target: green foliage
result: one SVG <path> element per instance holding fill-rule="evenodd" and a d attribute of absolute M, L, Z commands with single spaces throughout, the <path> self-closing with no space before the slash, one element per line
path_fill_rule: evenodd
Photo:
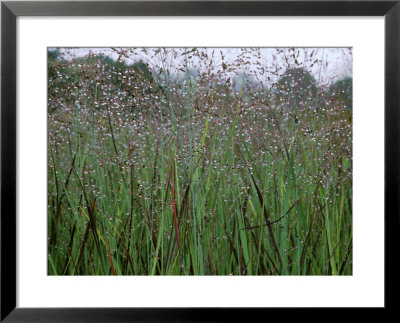
<path fill-rule="evenodd" d="M 166 95 L 163 87 L 154 79 L 153 74 L 149 66 L 141 61 L 128 65 L 121 61 L 116 61 L 107 56 L 90 54 L 86 57 L 79 57 L 68 62 L 64 60 L 59 60 L 60 50 L 49 52 L 49 56 L 53 58 L 48 60 L 49 83 L 49 93 L 55 100 L 49 101 L 49 111 L 52 112 L 61 107 L 60 101 L 71 105 L 75 100 L 73 92 L 83 90 L 87 90 L 87 98 L 97 102 L 94 109 L 103 109 L 102 102 L 103 98 L 122 91 L 126 95 L 124 100 L 131 110 L 139 107 L 137 97 L 141 97 L 146 94 L 152 97 L 155 96 Z"/>

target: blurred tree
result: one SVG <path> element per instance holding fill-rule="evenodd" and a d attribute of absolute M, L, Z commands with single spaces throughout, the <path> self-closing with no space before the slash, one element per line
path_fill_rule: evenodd
<path fill-rule="evenodd" d="M 346 108 L 351 109 L 352 109 L 352 104 L 353 99 L 352 98 L 353 94 L 352 87 L 352 77 L 347 77 L 345 78 L 337 81 L 329 87 L 328 92 L 328 93 L 330 100 L 341 100 L 344 104 Z"/>
<path fill-rule="evenodd" d="M 287 69 L 275 85 L 275 93 L 277 97 L 278 103 L 288 107 L 292 105 L 295 109 L 307 106 L 316 105 L 320 104 L 319 95 L 319 89 L 313 76 L 310 72 L 302 68 L 293 68 L 291 69 Z"/>
<path fill-rule="evenodd" d="M 138 75 L 142 77 L 146 81 L 150 84 L 150 92 L 152 92 L 156 91 L 156 92 L 160 91 L 164 94 L 166 93 L 165 92 L 162 86 L 156 82 L 153 76 L 151 69 L 148 64 L 147 64 L 142 61 L 138 61 L 140 62 L 137 62 L 132 65 L 131 66 L 137 74 Z"/>
<path fill-rule="evenodd" d="M 60 49 L 56 48 L 50 48 L 52 49 L 48 49 L 48 60 L 51 61 L 59 60 L 60 58 L 61 53 Z"/>
<path fill-rule="evenodd" d="M 48 49 L 47 55 L 48 65 L 48 75 L 49 79 L 55 77 L 57 69 L 59 69 L 60 65 L 64 63 L 65 62 L 61 57 L 61 53 L 60 49 L 56 48 L 50 48 L 52 49 Z"/>
<path fill-rule="evenodd" d="M 233 80 L 232 85 L 233 83 L 233 89 L 236 91 L 240 91 L 241 87 L 245 91 L 247 90 L 252 91 L 256 91 L 260 90 L 260 84 L 253 77 L 249 75 L 244 72 L 241 72 L 234 77 Z"/>

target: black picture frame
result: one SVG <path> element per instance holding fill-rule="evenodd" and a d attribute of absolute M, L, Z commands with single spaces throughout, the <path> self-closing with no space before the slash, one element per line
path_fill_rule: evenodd
<path fill-rule="evenodd" d="M 17 291 L 16 286 L 16 206 L 17 174 L 16 137 L 17 133 L 16 114 L 16 40 L 17 35 L 16 20 L 18 16 L 385 16 L 385 204 L 385 310 L 396 309 L 395 292 L 399 281 L 394 262 L 398 254 L 399 214 L 400 147 L 399 143 L 400 103 L 400 1 L 262 1 L 89 1 L 69 2 L 47 1 L 5 1 L 1 3 L 1 286 L 1 322 L 90 322 L 113 322 L 226 321 L 236 321 L 242 317 L 252 318 L 263 317 L 268 318 L 269 308 L 248 309 L 236 308 L 114 308 L 16 308 Z"/>

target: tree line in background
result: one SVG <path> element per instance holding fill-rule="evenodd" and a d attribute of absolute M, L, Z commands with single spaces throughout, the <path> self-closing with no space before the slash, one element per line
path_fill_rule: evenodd
<path fill-rule="evenodd" d="M 114 84 L 115 89 L 125 90 L 128 95 L 132 93 L 124 81 L 124 73 L 129 74 L 134 77 L 145 92 L 165 94 L 163 87 L 172 83 L 179 87 L 189 78 L 195 81 L 200 75 L 199 71 L 189 68 L 178 74 L 173 75 L 167 71 L 152 68 L 146 63 L 141 60 L 129 65 L 125 61 L 115 60 L 108 56 L 93 54 L 86 57 L 76 58 L 70 61 L 63 59 L 59 49 L 48 50 L 48 75 L 51 86 L 65 86 L 70 87 L 78 82 L 81 75 L 94 81 L 105 81 L 99 74 L 113 72 L 114 77 L 106 81 Z M 221 79 L 217 82 L 219 86 L 218 91 L 229 93 L 229 87 L 238 92 L 241 87 L 248 89 L 250 94 L 261 90 L 274 95 L 276 104 L 299 106 L 318 106 L 333 102 L 337 102 L 352 110 L 353 104 L 352 77 L 346 77 L 336 81 L 328 86 L 321 88 L 312 74 L 303 67 L 288 68 L 270 88 L 265 84 L 257 81 L 243 72 L 237 74 L 233 78 Z M 53 81 L 57 78 L 57 73 L 65 74 L 68 83 L 64 80 L 62 84 Z M 77 70 L 76 66 L 84 65 L 85 69 Z"/>

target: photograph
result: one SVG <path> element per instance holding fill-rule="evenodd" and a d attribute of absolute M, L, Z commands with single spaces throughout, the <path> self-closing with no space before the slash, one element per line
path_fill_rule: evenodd
<path fill-rule="evenodd" d="M 353 56 L 351 47 L 244 47 L 162 47 L 158 48 L 102 47 L 47 47 L 47 274 L 51 276 L 73 275 L 86 276 L 232 276 L 353 276 Z"/>
<path fill-rule="evenodd" d="M 399 196 L 400 48 L 400 1 L 328 0 L 282 2 L 269 0 L 93 1 L 28 1 L 6 0 L 1 2 L 1 183 L 0 322 L 89 322 L 166 322 L 235 321 L 279 311 L 294 315 L 299 311 L 321 309 L 341 313 L 341 309 L 374 309 L 380 312 L 398 308 L 391 296 L 398 280 L 393 271 L 397 244 L 390 241 L 399 235 Z"/>

